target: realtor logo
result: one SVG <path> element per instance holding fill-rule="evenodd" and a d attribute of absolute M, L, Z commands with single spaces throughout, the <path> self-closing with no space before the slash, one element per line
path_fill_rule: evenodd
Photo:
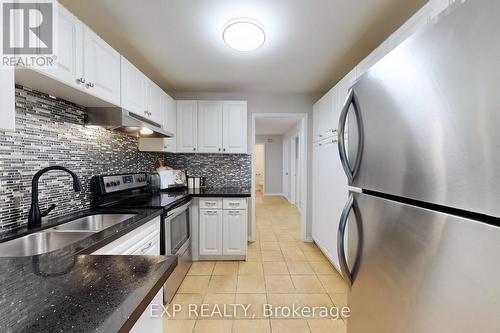
<path fill-rule="evenodd" d="M 18 0 L 1 0 L 2 38 L 2 66 L 23 66 L 30 67 L 51 66 L 54 59 L 55 39 L 55 8 L 56 4 L 51 0 L 22 1 Z"/>

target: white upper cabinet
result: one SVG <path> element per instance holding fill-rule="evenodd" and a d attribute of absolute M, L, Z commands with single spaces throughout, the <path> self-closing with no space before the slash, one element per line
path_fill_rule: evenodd
<path fill-rule="evenodd" d="M 5 68 L 0 70 L 0 130 L 15 131 L 15 91 L 14 72 L 14 68 Z"/>
<path fill-rule="evenodd" d="M 222 152 L 223 139 L 222 125 L 223 103 L 218 101 L 198 101 L 198 151 L 201 153 L 218 153 Z"/>
<path fill-rule="evenodd" d="M 134 113 L 143 117 L 147 116 L 146 104 L 148 88 L 147 87 L 147 82 L 144 75 L 124 57 L 122 55 L 121 60 L 121 97 L 122 107 L 130 112 Z"/>
<path fill-rule="evenodd" d="M 225 101 L 223 104 L 223 122 L 222 126 L 223 130 L 223 152 L 228 153 L 247 153 L 247 101 Z"/>
<path fill-rule="evenodd" d="M 58 26 L 57 32 L 58 46 L 56 53 L 57 58 L 54 63 L 54 68 L 40 69 L 40 71 L 68 85 L 79 89 L 83 87 L 83 32 L 84 26 L 82 22 L 61 5 L 58 5 L 58 18 L 57 22 Z"/>
<path fill-rule="evenodd" d="M 147 97 L 146 106 L 147 104 L 146 110 L 148 119 L 156 123 L 161 127 L 162 126 L 163 118 L 162 100 L 164 93 L 162 89 L 153 82 L 146 78 L 147 82 L 148 92 L 146 95 Z"/>
<path fill-rule="evenodd" d="M 198 101 L 177 101 L 177 152 L 190 153 L 196 153 L 198 149 Z"/>
<path fill-rule="evenodd" d="M 120 105 L 121 97 L 120 70 L 120 65 L 121 57 L 119 53 L 98 36 L 89 27 L 84 27 L 84 64 L 83 68 L 85 83 L 85 87 L 88 93 L 116 105 Z"/>
<path fill-rule="evenodd" d="M 378 47 L 363 60 L 358 64 L 357 69 L 357 77 L 360 78 L 364 74 L 374 65 L 380 60 L 388 53 L 392 50 L 391 40 L 386 40 Z"/>

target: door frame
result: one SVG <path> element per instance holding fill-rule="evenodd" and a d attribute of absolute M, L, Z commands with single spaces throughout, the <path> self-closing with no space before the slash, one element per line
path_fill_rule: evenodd
<path fill-rule="evenodd" d="M 264 143 L 257 143 L 253 146 L 255 150 L 255 146 L 260 145 L 263 147 L 263 171 L 262 169 L 263 175 L 263 181 L 262 196 L 264 196 L 266 192 L 265 186 L 266 184 L 266 179 L 265 164 L 266 158 L 265 160 L 266 144 Z M 255 177 L 254 180 L 255 181 L 256 181 Z M 255 193 L 256 192 L 252 193 L 255 194 Z M 254 185 L 255 187 L 255 184 Z"/>
<path fill-rule="evenodd" d="M 299 155 L 300 159 L 300 165 L 299 170 L 301 174 L 300 181 L 300 188 L 305 189 L 300 192 L 301 219 L 301 240 L 305 242 L 309 242 L 312 240 L 307 235 L 307 210 L 309 199 L 307 195 L 308 183 L 308 176 L 307 178 L 308 167 L 308 113 L 252 113 L 251 126 L 251 204 L 250 210 L 251 216 L 251 222 L 249 226 L 248 240 L 252 242 L 256 240 L 256 220 L 255 189 L 255 146 L 256 142 L 255 138 L 256 134 L 256 118 L 275 118 L 279 117 L 288 118 L 292 117 L 297 119 L 299 122 L 299 139 L 300 151 Z"/>

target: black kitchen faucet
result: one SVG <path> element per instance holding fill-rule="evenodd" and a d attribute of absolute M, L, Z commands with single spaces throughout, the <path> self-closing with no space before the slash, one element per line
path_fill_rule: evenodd
<path fill-rule="evenodd" d="M 38 199 L 38 186 L 39 178 L 45 173 L 52 170 L 59 170 L 64 171 L 68 173 L 72 176 L 73 180 L 73 187 L 75 192 L 79 192 L 83 189 L 80 181 L 76 174 L 70 170 L 64 167 L 60 166 L 50 166 L 39 171 L 35 174 L 32 180 L 32 196 L 31 207 L 29 212 L 28 221 L 28 229 L 36 228 L 41 226 L 41 218 L 47 216 L 56 206 L 55 204 L 51 205 L 46 211 L 42 212 L 40 211 Z"/>

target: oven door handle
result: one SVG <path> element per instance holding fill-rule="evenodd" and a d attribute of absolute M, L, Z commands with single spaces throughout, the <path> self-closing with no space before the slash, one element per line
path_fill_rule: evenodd
<path fill-rule="evenodd" d="M 191 201 L 190 201 L 185 204 L 181 206 L 167 212 L 166 218 L 169 219 L 175 218 L 177 216 L 187 209 L 191 204 Z"/>

